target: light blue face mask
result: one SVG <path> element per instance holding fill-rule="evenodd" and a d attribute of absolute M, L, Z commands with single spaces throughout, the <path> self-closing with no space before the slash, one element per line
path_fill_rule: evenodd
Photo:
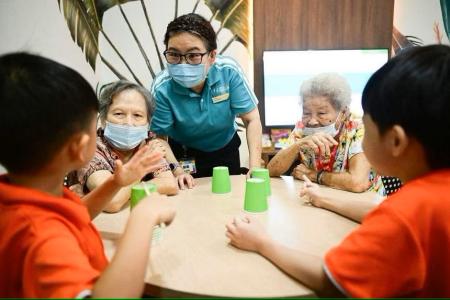
<path fill-rule="evenodd" d="M 170 76 L 172 77 L 174 81 L 186 88 L 191 88 L 199 84 L 204 80 L 206 76 L 205 71 L 205 64 L 192 65 L 188 64 L 167 64 L 168 71 Z"/>
<path fill-rule="evenodd" d="M 148 137 L 149 125 L 138 126 L 122 125 L 107 122 L 104 131 L 104 136 L 109 143 L 115 148 L 121 150 L 129 150 L 133 149 L 139 145 L 142 141 Z"/>

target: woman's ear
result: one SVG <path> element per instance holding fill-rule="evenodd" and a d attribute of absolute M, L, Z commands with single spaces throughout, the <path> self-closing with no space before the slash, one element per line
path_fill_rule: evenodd
<path fill-rule="evenodd" d="M 212 64 L 214 63 L 217 55 L 217 49 L 213 49 L 215 50 L 210 51 L 209 55 L 208 59 L 209 57 L 209 63 Z"/>
<path fill-rule="evenodd" d="M 402 127 L 398 125 L 395 125 L 386 133 L 386 137 L 388 138 L 388 145 L 392 156 L 396 158 L 402 156 L 405 152 L 410 143 L 409 137 L 408 136 Z"/>

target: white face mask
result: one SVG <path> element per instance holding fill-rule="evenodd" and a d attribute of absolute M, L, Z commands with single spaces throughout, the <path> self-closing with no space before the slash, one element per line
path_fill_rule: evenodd
<path fill-rule="evenodd" d="M 302 130 L 303 134 L 306 136 L 312 135 L 320 132 L 323 133 L 328 134 L 333 137 L 335 137 L 338 133 L 338 129 L 336 129 L 336 123 L 334 122 L 331 124 L 326 126 L 318 127 L 304 127 Z"/>

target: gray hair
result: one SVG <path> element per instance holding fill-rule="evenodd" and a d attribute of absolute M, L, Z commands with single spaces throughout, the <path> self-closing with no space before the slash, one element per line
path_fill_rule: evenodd
<path fill-rule="evenodd" d="M 105 121 L 109 109 L 112 103 L 113 97 L 123 91 L 131 89 L 136 91 L 140 93 L 144 98 L 146 103 L 147 109 L 147 115 L 149 123 L 150 123 L 155 107 L 154 102 L 149 91 L 146 89 L 132 82 L 125 80 L 120 80 L 106 85 L 101 88 L 99 98 L 99 117 L 101 121 Z"/>
<path fill-rule="evenodd" d="M 321 73 L 309 79 L 304 81 L 301 86 L 300 92 L 301 102 L 302 102 L 307 98 L 320 96 L 327 97 L 329 100 L 331 105 L 338 111 L 342 111 L 345 107 L 349 107 L 351 102 L 351 89 L 349 84 L 346 79 L 342 76 L 336 73 Z"/>

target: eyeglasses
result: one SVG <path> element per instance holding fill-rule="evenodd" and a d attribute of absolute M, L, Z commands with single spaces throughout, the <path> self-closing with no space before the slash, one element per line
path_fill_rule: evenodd
<path fill-rule="evenodd" d="M 203 53 L 190 53 L 182 54 L 175 52 L 165 51 L 163 53 L 167 62 L 170 64 L 177 64 L 181 63 L 182 59 L 183 56 L 188 64 L 194 65 L 197 65 L 201 63 L 204 55 L 208 54 L 210 52 L 208 51 L 207 51 Z"/>

